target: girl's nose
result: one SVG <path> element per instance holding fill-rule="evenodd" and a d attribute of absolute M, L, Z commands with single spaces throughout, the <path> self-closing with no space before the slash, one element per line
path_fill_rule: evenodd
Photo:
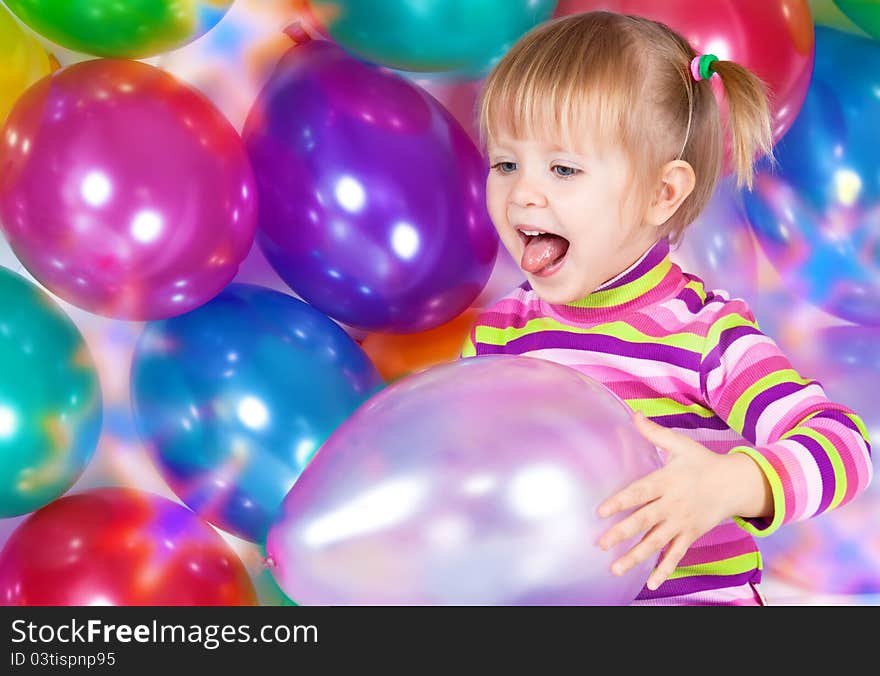
<path fill-rule="evenodd" d="M 524 207 L 542 207 L 547 205 L 546 196 L 538 184 L 521 172 L 512 188 L 510 195 L 510 201 L 517 206 Z"/>

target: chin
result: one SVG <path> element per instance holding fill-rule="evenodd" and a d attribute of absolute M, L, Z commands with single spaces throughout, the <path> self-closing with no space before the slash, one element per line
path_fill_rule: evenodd
<path fill-rule="evenodd" d="M 555 288 L 544 280 L 527 274 L 527 278 L 534 292 L 544 301 L 553 305 L 562 305 L 571 303 L 579 300 L 588 295 L 588 292 L 576 291 L 560 287 Z"/>

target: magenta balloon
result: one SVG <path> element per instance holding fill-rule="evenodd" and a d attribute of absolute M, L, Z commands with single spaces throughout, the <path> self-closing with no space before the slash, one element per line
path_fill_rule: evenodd
<path fill-rule="evenodd" d="M 642 589 L 655 562 L 650 559 L 617 578 L 610 571 L 611 563 L 635 542 L 629 541 L 606 553 L 596 546 L 599 536 L 623 516 L 599 519 L 595 511 L 602 500 L 632 481 L 662 466 L 657 449 L 635 430 L 629 409 L 603 385 L 566 366 L 527 356 L 494 355 L 441 364 L 399 379 L 368 400 L 330 435 L 288 493 L 267 537 L 267 553 L 275 579 L 290 599 L 305 605 L 629 605 Z"/>
<path fill-rule="evenodd" d="M 5 125 L 0 150 L 0 220 L 12 250 L 31 274 L 49 290 L 75 306 L 108 317 L 132 320 L 161 319 L 186 312 L 208 301 L 228 284 L 252 245 L 256 226 L 256 186 L 252 169 L 238 133 L 207 98 L 160 69 L 142 62 L 117 59 L 95 59 L 68 66 L 36 83 L 18 101 Z"/>
<path fill-rule="evenodd" d="M 499 242 L 485 206 L 485 180 L 489 167 L 467 132 L 443 105 L 419 86 L 385 68 L 356 59 L 330 40 L 310 40 L 291 48 L 281 60 L 249 113 L 243 135 L 259 182 L 258 241 L 272 267 L 297 295 L 342 324 L 368 330 L 404 333 L 421 332 L 448 322 L 470 306 L 490 277 Z"/>

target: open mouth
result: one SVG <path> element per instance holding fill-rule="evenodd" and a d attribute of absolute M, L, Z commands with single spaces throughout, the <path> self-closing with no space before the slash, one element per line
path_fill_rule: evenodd
<path fill-rule="evenodd" d="M 523 270 L 537 276 L 548 276 L 556 272 L 562 266 L 570 245 L 568 240 L 558 235 L 538 230 L 533 230 L 519 227 L 517 231 L 524 244 L 524 249 L 520 265 Z"/>

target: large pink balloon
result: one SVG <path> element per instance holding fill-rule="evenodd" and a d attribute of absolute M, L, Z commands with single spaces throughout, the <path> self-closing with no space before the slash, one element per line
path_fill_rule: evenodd
<path fill-rule="evenodd" d="M 773 142 L 778 141 L 793 123 L 804 101 L 811 77 L 814 57 L 814 26 L 808 0 L 714 0 L 707 2 L 687 0 L 559 0 L 554 17 L 596 10 L 606 10 L 642 16 L 664 23 L 687 39 L 697 52 L 715 54 L 721 59 L 732 60 L 749 69 L 765 82 L 771 94 Z M 722 116 L 726 119 L 726 102 L 717 77 L 711 80 L 722 104 Z"/>
<path fill-rule="evenodd" d="M 256 181 L 238 133 L 207 98 L 160 69 L 142 62 L 119 59 L 95 59 L 68 66 L 34 84 L 16 103 L 3 130 L 0 151 L 0 221 L 11 248 L 30 273 L 48 289 L 71 304 L 100 315 L 129 320 L 161 319 L 186 312 L 208 301 L 228 284 L 252 245 L 256 224 Z"/>
<path fill-rule="evenodd" d="M 304 605 L 627 605 L 643 588 L 654 562 L 650 560 L 617 577 L 610 572 L 611 563 L 634 543 L 630 541 L 607 553 L 596 546 L 599 536 L 622 516 L 599 520 L 595 510 L 605 497 L 662 465 L 657 450 L 635 430 L 628 407 L 602 385 L 565 365 L 525 356 L 493 355 L 440 364 L 397 380 L 368 401 L 330 435 L 288 493 L 267 537 L 267 552 L 275 579 L 288 597 Z"/>

